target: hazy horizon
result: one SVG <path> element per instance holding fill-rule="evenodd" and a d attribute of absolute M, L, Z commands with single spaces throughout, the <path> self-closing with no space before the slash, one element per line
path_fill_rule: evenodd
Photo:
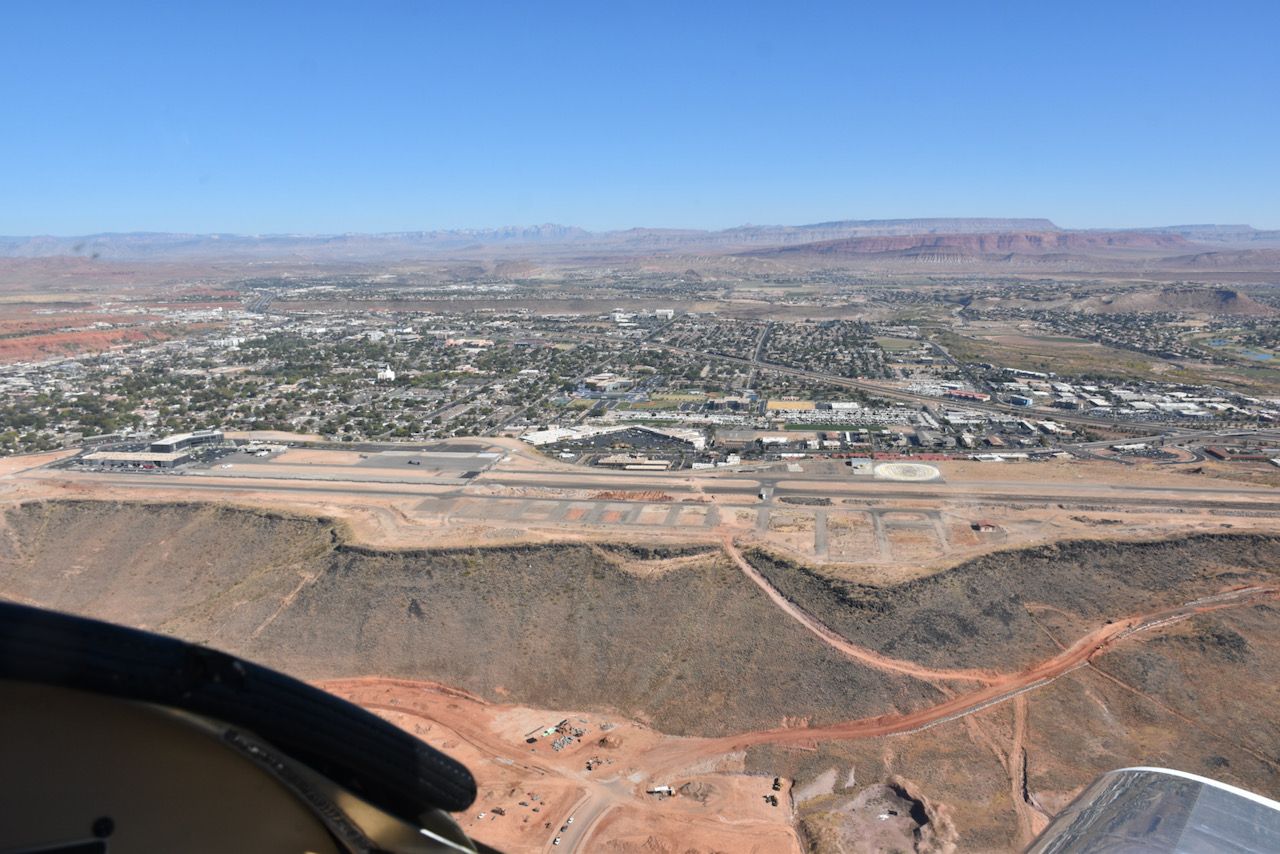
<path fill-rule="evenodd" d="M 634 231 L 700 231 L 715 233 L 740 229 L 803 228 L 844 223 L 887 223 L 921 221 L 982 221 L 1045 220 L 1061 231 L 1119 231 L 1206 227 L 1237 227 L 1265 231 L 1280 230 L 1261 227 L 1254 223 L 1242 222 L 1159 222 L 1134 225 L 1097 225 L 1081 226 L 1065 225 L 1053 217 L 1033 216 L 930 216 L 892 217 L 845 217 L 834 219 L 813 219 L 800 222 L 746 222 L 724 227 L 686 226 L 659 224 L 646 224 L 604 229 L 592 229 L 573 223 L 544 221 L 536 222 L 449 226 L 434 228 L 410 228 L 375 231 L 348 229 L 329 231 L 288 230 L 253 232 L 168 230 L 162 229 L 102 230 L 73 233 L 14 233 L 0 234 L 1 239 L 52 239 L 63 240 L 81 238 L 153 235 L 206 237 L 210 238 L 227 237 L 254 239 L 281 237 L 306 238 L 432 233 L 492 233 L 513 230 L 532 230 L 542 228 L 561 228 L 596 235 Z"/>

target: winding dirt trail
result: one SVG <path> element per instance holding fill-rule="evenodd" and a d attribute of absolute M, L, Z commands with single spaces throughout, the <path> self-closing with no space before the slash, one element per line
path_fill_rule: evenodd
<path fill-rule="evenodd" d="M 825 644 L 848 657 L 878 670 L 908 675 L 929 682 L 949 681 L 972 682 L 983 684 L 998 684 L 1009 675 L 981 669 L 934 669 L 909 661 L 890 658 L 867 648 L 855 645 L 789 599 L 780 591 L 744 557 L 731 538 L 727 536 L 723 540 L 723 548 L 745 576 L 758 586 L 772 602 Z"/>
<path fill-rule="evenodd" d="M 654 766 L 674 770 L 695 762 L 762 744 L 810 744 L 816 741 L 856 739 L 910 733 L 964 717 L 1048 684 L 1067 673 L 1084 666 L 1115 644 L 1140 633 L 1206 612 L 1248 605 L 1280 596 L 1280 585 L 1257 585 L 1230 590 L 1180 605 L 1106 624 L 1081 637 L 1054 656 L 1020 673 L 1005 676 L 977 690 L 953 697 L 934 706 L 913 712 L 888 714 L 824 726 L 780 728 L 705 740 L 677 749 L 655 751 Z"/>
<path fill-rule="evenodd" d="M 694 815 L 668 815 L 642 793 L 649 783 L 668 783 L 674 775 L 722 773 L 714 770 L 717 761 L 757 745 L 778 744 L 810 747 L 824 741 L 849 740 L 906 734 L 951 721 L 959 721 L 996 755 L 1008 774 L 1007 791 L 1017 810 L 1017 840 L 1034 837 L 1047 819 L 1026 790 L 1027 694 L 1077 669 L 1089 667 L 1116 644 L 1141 634 L 1207 612 L 1247 606 L 1280 598 L 1280 583 L 1232 588 L 1176 606 L 1161 608 L 1102 625 L 1063 647 L 1053 656 L 1021 672 L 1003 675 L 991 683 L 942 686 L 938 690 L 957 692 L 928 708 L 903 713 L 897 712 L 821 726 L 768 729 L 715 738 L 655 736 L 637 728 L 624 730 L 629 753 L 616 757 L 620 763 L 611 778 L 594 778 L 584 773 L 575 757 L 527 756 L 523 740 L 500 734 L 487 723 L 493 717 L 473 713 L 468 704 L 488 705 L 470 694 L 430 683 L 377 678 L 327 680 L 319 685 L 387 715 L 407 715 L 428 724 L 439 723 L 445 729 L 434 736 L 463 743 L 479 757 L 492 757 L 505 768 L 516 768 L 527 779 L 550 789 L 567 784 L 578 792 L 557 806 L 551 827 L 519 838 L 549 852 L 556 823 L 569 815 L 577 815 L 573 832 L 564 834 L 562 850 L 586 850 L 611 832 L 612 821 L 621 820 L 632 830 L 662 818 L 673 839 L 691 831 L 726 834 L 741 848 L 741 826 L 710 828 Z M 995 722 L 969 716 L 1010 700 L 1013 704 L 1012 738 L 997 745 L 986 728 Z M 394 699 L 360 690 L 389 687 L 406 689 Z M 763 830 L 777 830 L 770 824 L 759 824 Z"/>

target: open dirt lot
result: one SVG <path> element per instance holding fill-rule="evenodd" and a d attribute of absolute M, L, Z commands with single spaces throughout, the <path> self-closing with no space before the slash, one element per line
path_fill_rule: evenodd
<path fill-rule="evenodd" d="M 561 850 L 633 852 L 735 851 L 769 853 L 801 850 L 785 795 L 779 808 L 768 805 L 763 796 L 771 792 L 771 777 L 743 774 L 740 760 L 721 762 L 703 772 L 653 778 L 643 758 L 660 745 L 683 742 L 628 720 L 586 712 L 550 711 L 506 704 L 493 704 L 428 683 L 382 679 L 320 681 L 319 686 L 371 709 L 468 765 L 481 783 L 477 802 L 460 820 L 466 832 L 503 851 L 534 851 L 549 847 L 553 837 L 562 838 Z M 570 741 L 561 751 L 551 746 L 562 734 L 541 734 L 563 721 Z M 649 795 L 645 790 L 667 784 L 680 793 L 672 797 Z"/>

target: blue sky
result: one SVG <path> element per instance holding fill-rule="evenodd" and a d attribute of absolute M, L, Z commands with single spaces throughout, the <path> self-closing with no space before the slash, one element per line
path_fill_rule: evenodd
<path fill-rule="evenodd" d="M 1046 216 L 1069 228 L 1224 221 L 1280 228 L 1280 2 L 1080 2 L 796 3 L 707 2 L 485 3 L 387 2 L 76 4 L 33 1 L 0 9 L 0 234 L 150 230 L 248 233 L 374 231 L 560 222 L 596 229 L 647 226 L 707 227 L 907 216 Z"/>

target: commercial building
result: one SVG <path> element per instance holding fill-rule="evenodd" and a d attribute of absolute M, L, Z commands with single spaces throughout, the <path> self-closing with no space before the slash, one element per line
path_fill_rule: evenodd
<path fill-rule="evenodd" d="M 668 438 L 686 444 L 699 451 L 706 449 L 706 436 L 701 430 L 686 428 L 668 428 L 640 425 L 631 428 L 640 430 L 653 435 Z"/>
<path fill-rule="evenodd" d="M 611 373 L 603 373 L 588 377 L 583 382 L 585 387 L 594 391 L 603 392 L 613 392 L 627 389 L 634 385 L 634 381 Z"/>
<path fill-rule="evenodd" d="M 946 396 L 955 399 L 985 402 L 991 400 L 991 395 L 986 393 L 959 389 L 954 389 L 946 392 Z"/>
<path fill-rule="evenodd" d="M 182 434 L 176 434 L 155 441 L 150 444 L 149 451 L 156 454 L 170 454 L 200 445 L 213 445 L 222 444 L 225 440 L 224 433 L 220 430 L 212 429 Z"/>
<path fill-rule="evenodd" d="M 653 459 L 643 455 L 625 454 L 618 454 L 597 459 L 597 464 L 604 467 L 619 468 L 626 470 L 668 470 L 672 464 L 669 460 Z"/>
<path fill-rule="evenodd" d="M 87 462 L 110 467 L 127 468 L 172 468 L 190 459 L 190 454 L 182 451 L 172 452 L 137 452 L 115 451 L 100 451 L 87 454 L 82 459 Z"/>

